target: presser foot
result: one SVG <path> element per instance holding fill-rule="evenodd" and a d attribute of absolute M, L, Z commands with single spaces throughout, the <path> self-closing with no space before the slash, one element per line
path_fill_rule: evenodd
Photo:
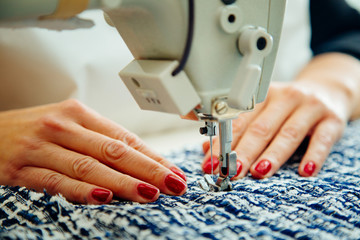
<path fill-rule="evenodd" d="M 218 177 L 216 184 L 214 181 L 212 175 L 206 174 L 203 179 L 199 180 L 198 183 L 200 187 L 201 188 L 205 191 L 215 192 L 224 191 L 229 191 L 233 190 L 232 187 L 232 185 L 230 181 L 230 178 L 228 177 L 222 178 L 224 177 Z"/>

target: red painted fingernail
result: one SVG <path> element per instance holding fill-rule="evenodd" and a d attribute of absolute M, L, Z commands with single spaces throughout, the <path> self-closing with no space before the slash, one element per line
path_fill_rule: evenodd
<path fill-rule="evenodd" d="M 186 187 L 186 184 L 177 177 L 170 174 L 165 178 L 165 184 L 169 190 L 177 194 L 181 193 Z"/>
<path fill-rule="evenodd" d="M 106 201 L 110 195 L 111 193 L 110 191 L 102 189 L 94 189 L 92 192 L 92 196 L 96 201 L 101 202 L 106 202 Z"/>
<path fill-rule="evenodd" d="M 237 161 L 237 174 L 233 177 L 235 177 L 239 176 L 242 170 L 242 163 L 239 161 Z"/>
<path fill-rule="evenodd" d="M 257 165 L 255 168 L 256 171 L 262 175 L 266 175 L 271 169 L 272 165 L 271 167 L 271 162 L 268 160 L 261 160 Z"/>
<path fill-rule="evenodd" d="M 208 141 L 204 142 L 202 146 L 203 150 L 203 152 L 204 154 L 208 152 L 210 148 L 210 143 L 211 142 Z"/>
<path fill-rule="evenodd" d="M 309 176 L 313 176 L 312 175 L 314 172 L 316 168 L 316 166 L 314 162 L 311 161 L 307 163 L 304 168 L 304 172 L 308 174 Z"/>
<path fill-rule="evenodd" d="M 155 187 L 147 184 L 140 183 L 137 187 L 138 193 L 143 197 L 147 199 L 152 200 L 156 195 L 159 191 L 160 190 Z"/>
<path fill-rule="evenodd" d="M 172 167 L 171 169 L 170 167 L 170 170 L 179 176 L 186 182 L 187 180 L 185 173 L 180 170 L 176 167 Z"/>
<path fill-rule="evenodd" d="M 211 157 L 209 157 L 209 158 L 204 165 L 203 168 L 204 173 L 209 174 L 211 174 L 212 170 Z M 213 156 L 213 168 L 214 170 L 218 167 L 219 163 L 219 161 L 217 157 L 215 156 Z"/>

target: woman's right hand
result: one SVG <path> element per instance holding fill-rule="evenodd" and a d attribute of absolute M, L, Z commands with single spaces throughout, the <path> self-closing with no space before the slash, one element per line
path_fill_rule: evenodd
<path fill-rule="evenodd" d="M 186 177 L 183 171 L 167 160 L 150 150 L 139 138 L 122 127 L 107 119 L 75 100 L 68 100 L 63 102 L 32 108 L 8 111 L 0 113 L 0 184 L 24 186 L 39 191 L 45 190 L 51 194 L 61 193 L 69 201 L 81 203 L 100 204 L 110 202 L 114 196 L 119 198 L 143 203 L 154 201 L 158 198 L 160 192 L 172 195 L 183 195 L 186 190 Z"/>

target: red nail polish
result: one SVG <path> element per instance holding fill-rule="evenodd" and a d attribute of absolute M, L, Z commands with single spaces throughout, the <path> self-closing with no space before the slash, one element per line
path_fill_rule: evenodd
<path fill-rule="evenodd" d="M 204 142 L 202 146 L 203 150 L 204 155 L 205 154 L 209 151 L 210 147 L 210 143 L 211 142 L 208 141 Z"/>
<path fill-rule="evenodd" d="M 242 163 L 239 161 L 237 161 L 237 174 L 233 177 L 235 177 L 239 176 L 242 170 Z"/>
<path fill-rule="evenodd" d="M 159 191 L 160 190 L 155 187 L 147 184 L 140 183 L 137 187 L 138 193 L 143 197 L 147 199 L 152 200 L 156 195 Z"/>
<path fill-rule="evenodd" d="M 261 160 L 257 165 L 255 168 L 256 171 L 262 175 L 266 175 L 271 169 L 271 162 L 268 160 Z"/>
<path fill-rule="evenodd" d="M 209 157 L 209 158 L 204 165 L 203 168 L 204 173 L 209 174 L 211 174 L 212 170 L 211 157 Z M 219 161 L 217 157 L 215 156 L 213 156 L 213 168 L 214 170 L 218 167 L 219 163 Z"/>
<path fill-rule="evenodd" d="M 165 179 L 165 184 L 169 190 L 177 194 L 181 193 L 186 187 L 186 184 L 177 177 L 170 174 Z"/>
<path fill-rule="evenodd" d="M 311 161 L 307 163 L 304 168 L 304 172 L 310 176 L 312 176 L 312 175 L 314 172 L 316 168 L 316 166 L 314 162 Z"/>
<path fill-rule="evenodd" d="M 176 167 L 172 167 L 171 169 L 170 167 L 170 170 L 179 176 L 186 182 L 187 180 L 185 173 L 184 173 Z"/>
<path fill-rule="evenodd" d="M 110 191 L 102 189 L 94 189 L 92 192 L 92 196 L 96 201 L 101 202 L 106 202 L 106 201 L 110 195 L 111 193 Z"/>

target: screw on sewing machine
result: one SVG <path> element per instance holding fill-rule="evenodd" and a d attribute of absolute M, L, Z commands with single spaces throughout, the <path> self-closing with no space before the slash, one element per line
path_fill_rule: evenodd
<path fill-rule="evenodd" d="M 208 128 L 206 127 L 201 127 L 199 130 L 200 134 L 202 135 L 206 135 L 208 132 Z"/>
<path fill-rule="evenodd" d="M 217 114 L 221 115 L 226 113 L 228 109 L 228 106 L 226 102 L 224 101 L 218 101 L 220 102 L 216 103 L 215 108 L 215 112 L 216 110 Z"/>
<path fill-rule="evenodd" d="M 206 123 L 205 121 L 205 126 L 200 128 L 199 131 L 201 135 L 211 136 L 209 137 L 216 135 L 216 124 L 215 122 L 207 121 Z"/>

